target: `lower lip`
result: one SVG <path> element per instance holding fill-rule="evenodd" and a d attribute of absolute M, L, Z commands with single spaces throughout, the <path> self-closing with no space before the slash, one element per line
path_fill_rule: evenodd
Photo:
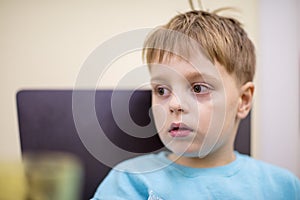
<path fill-rule="evenodd" d="M 173 137 L 188 137 L 186 136 L 190 135 L 191 131 L 189 130 L 177 130 L 175 131 L 170 131 L 170 135 Z"/>

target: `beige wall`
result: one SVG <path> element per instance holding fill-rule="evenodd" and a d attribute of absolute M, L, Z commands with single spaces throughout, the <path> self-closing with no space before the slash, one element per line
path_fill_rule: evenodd
<path fill-rule="evenodd" d="M 15 97 L 17 91 L 21 89 L 53 88 L 69 88 L 73 87 L 82 64 L 88 56 L 97 46 L 111 37 L 122 32 L 144 27 L 152 27 L 164 23 L 178 12 L 189 10 L 188 0 L 138 0 L 114 1 L 94 0 L 90 1 L 78 0 L 51 1 L 47 0 L 26 1 L 16 0 L 0 0 L 0 7 L 0 89 L 1 93 L 0 116 L 0 158 L 18 159 L 20 155 L 20 148 Z M 256 0 L 248 0 L 244 1 L 236 0 L 221 1 L 217 0 L 204 1 L 205 7 L 211 10 L 224 6 L 231 6 L 240 9 L 240 14 L 233 14 L 243 22 L 251 37 L 257 43 L 257 6 Z M 134 53 L 121 58 L 114 63 L 115 68 L 103 78 L 101 87 L 112 87 L 125 72 L 141 64 L 139 53 Z M 117 70 L 121 64 L 122 71 Z M 129 82 L 127 87 L 133 87 Z M 254 153 L 256 149 L 254 144 Z"/>
<path fill-rule="evenodd" d="M 300 76 L 299 65 L 300 53 L 299 26 L 300 21 L 299 8 L 300 4 L 299 0 L 277 0 L 276 2 L 271 0 L 261 0 L 258 5 L 260 18 L 259 23 L 259 46 L 258 55 L 259 59 L 257 71 L 257 80 L 256 103 L 254 120 L 257 139 L 255 142 L 256 148 L 256 157 L 263 160 L 286 168 L 294 172 L 300 177 L 300 132 L 299 128 L 300 82 L 299 83 Z"/>

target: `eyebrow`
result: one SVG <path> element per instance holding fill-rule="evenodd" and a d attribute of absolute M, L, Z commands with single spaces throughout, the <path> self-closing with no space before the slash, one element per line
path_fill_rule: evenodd
<path fill-rule="evenodd" d="M 206 80 L 214 81 L 218 81 L 218 79 L 214 76 L 209 74 L 197 72 L 191 72 L 184 75 L 188 80 L 193 80 L 201 78 L 201 79 Z"/>
<path fill-rule="evenodd" d="M 202 74 L 199 72 L 190 72 L 182 76 L 184 77 L 189 81 L 199 80 L 200 79 L 206 81 L 219 82 L 219 78 L 218 80 L 215 76 L 208 74 L 202 73 Z M 164 81 L 166 79 L 162 76 L 155 76 L 157 77 L 152 77 L 150 80 L 150 82 L 160 81 Z"/>

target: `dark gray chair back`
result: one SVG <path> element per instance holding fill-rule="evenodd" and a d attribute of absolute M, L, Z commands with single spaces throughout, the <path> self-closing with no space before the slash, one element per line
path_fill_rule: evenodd
<path fill-rule="evenodd" d="M 29 152 L 58 151 L 71 153 L 78 157 L 82 162 L 84 170 L 84 181 L 83 186 L 82 199 L 88 199 L 92 197 L 98 185 L 111 169 L 99 161 L 86 149 L 79 136 L 76 129 L 72 112 L 72 90 L 24 90 L 17 93 L 17 103 L 19 126 L 22 153 Z M 150 152 L 159 151 L 163 146 L 156 133 L 153 137 L 145 138 L 137 138 L 124 133 L 115 122 L 112 114 L 111 105 L 111 98 L 114 91 L 118 96 L 118 103 L 122 104 L 124 96 L 124 103 L 130 94 L 129 106 L 125 104 L 128 108 L 133 121 L 140 126 L 145 126 L 150 124 L 154 131 L 156 131 L 152 122 L 149 116 L 149 110 L 151 103 L 151 92 L 143 90 L 132 91 L 128 90 L 97 90 L 95 93 L 95 109 L 99 124 L 100 124 L 109 140 L 119 147 L 128 151 L 142 154 Z M 250 117 L 247 118 L 241 122 L 235 144 L 235 149 L 242 153 L 250 155 Z M 92 91 L 86 91 L 82 90 L 82 95 Z"/>

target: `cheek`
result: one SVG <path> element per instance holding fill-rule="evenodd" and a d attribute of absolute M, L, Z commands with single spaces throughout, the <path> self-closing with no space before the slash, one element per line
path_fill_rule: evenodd
<path fill-rule="evenodd" d="M 221 100 L 216 100 L 213 106 L 213 109 L 211 119 L 210 128 L 210 132 L 214 132 L 214 134 L 218 135 L 222 135 L 227 134 L 232 132 L 232 128 L 235 122 L 237 107 L 237 101 L 235 101 L 235 99 L 227 97 L 228 98 Z"/>
<path fill-rule="evenodd" d="M 195 122 L 198 126 L 199 131 L 205 134 L 207 133 L 211 123 L 213 112 L 213 103 L 209 101 L 210 102 L 202 103 L 198 104 L 198 108 L 193 110 L 194 114 L 194 118 Z"/>
<path fill-rule="evenodd" d="M 227 119 L 226 112 L 226 102 L 221 98 L 216 98 L 216 96 L 214 96 L 208 101 L 199 103 L 198 110 L 199 115 L 198 120 L 199 118 L 198 125 L 198 130 L 204 135 L 210 138 L 207 138 L 207 140 L 211 139 L 215 140 L 214 139 L 218 138 L 223 131 L 223 129 L 226 123 L 226 117 Z"/>
<path fill-rule="evenodd" d="M 229 103 L 226 107 L 226 119 L 225 124 L 226 128 L 234 126 L 235 122 L 236 123 L 238 106 L 238 102 L 237 101 L 233 101 L 231 102 L 227 102 Z"/>
<path fill-rule="evenodd" d="M 166 110 L 161 104 L 157 104 L 154 100 L 152 103 L 152 107 L 151 107 L 153 115 L 156 128 L 158 132 L 161 132 L 164 127 L 166 120 Z"/>

